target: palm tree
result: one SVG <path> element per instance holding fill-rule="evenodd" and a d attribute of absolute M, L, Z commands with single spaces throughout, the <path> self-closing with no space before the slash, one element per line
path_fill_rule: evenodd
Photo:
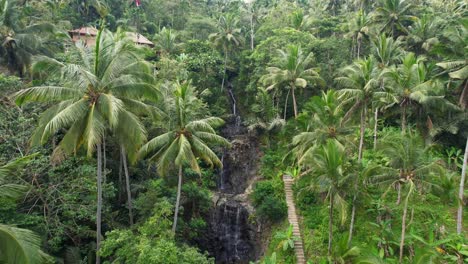
<path fill-rule="evenodd" d="M 135 151 L 146 139 L 146 133 L 143 125 L 138 119 L 136 115 L 142 112 L 153 113 L 155 108 L 140 101 L 144 99 L 156 100 L 159 96 L 159 92 L 147 81 L 151 79 L 151 69 L 147 63 L 143 61 L 140 49 L 135 46 L 131 39 L 127 38 L 125 32 L 119 30 L 114 34 L 102 29 L 98 33 L 95 46 L 92 51 L 84 47 L 81 43 L 76 44 L 80 57 L 77 63 L 63 63 L 54 59 L 43 57 L 33 66 L 33 70 L 39 72 L 46 72 L 52 76 L 58 76 L 60 80 L 60 86 L 43 86 L 24 89 L 15 94 L 17 104 L 21 105 L 27 102 L 35 101 L 44 102 L 58 102 L 45 111 L 40 118 L 38 127 L 32 137 L 32 144 L 42 144 L 60 130 L 65 128 L 66 132 L 55 150 L 53 156 L 58 159 L 75 152 L 82 146 L 86 148 L 88 156 L 92 156 L 93 152 L 97 151 L 97 211 L 96 215 L 97 235 L 97 252 L 99 251 L 101 235 L 102 181 L 102 143 L 106 130 L 116 133 L 125 140 L 122 144 L 128 150 Z M 97 254 L 96 263 L 100 263 L 100 258 Z"/>
<path fill-rule="evenodd" d="M 431 73 L 431 69 L 426 66 L 423 57 L 416 57 L 414 53 L 408 53 L 403 60 L 402 64 L 397 67 L 393 67 L 385 71 L 383 74 L 388 82 L 390 87 L 392 87 L 392 91 L 397 99 L 401 110 L 401 125 L 403 134 L 406 130 L 408 112 L 409 108 L 422 108 L 432 106 L 432 108 L 450 107 L 451 105 L 444 98 L 442 85 L 439 81 L 432 78 Z"/>
<path fill-rule="evenodd" d="M 415 6 L 407 0 L 380 0 L 377 7 L 372 15 L 373 22 L 381 26 L 380 32 L 387 32 L 391 34 L 391 36 L 396 37 L 402 33 L 409 33 L 405 26 L 415 20 L 415 17 L 411 15 L 412 10 Z"/>
<path fill-rule="evenodd" d="M 449 58 L 449 60 L 436 64 L 448 72 L 450 78 L 458 82 L 461 91 L 458 103 L 462 110 L 466 109 L 468 105 L 468 57 L 467 59 L 468 49 L 467 41 L 468 35 L 468 24 L 462 20 L 457 26 L 450 28 L 442 33 L 445 40 L 443 43 L 451 43 L 448 45 L 443 45 L 441 44 L 436 47 L 435 52 Z M 461 234 L 462 230 L 463 220 L 464 194 L 464 184 L 466 180 L 468 157 L 468 134 L 467 137 L 467 142 L 465 148 L 464 159 L 460 181 L 459 190 L 459 203 L 457 213 L 457 233 Z"/>
<path fill-rule="evenodd" d="M 395 40 L 391 37 L 387 37 L 386 34 L 381 34 L 372 40 L 373 44 L 373 52 L 375 59 L 379 62 L 378 67 L 382 70 L 387 67 L 393 64 L 397 63 L 401 60 L 403 55 L 403 51 L 401 47 L 402 45 L 401 41 Z"/>
<path fill-rule="evenodd" d="M 314 82 L 317 83 L 322 84 L 323 81 L 319 75 L 316 68 L 312 68 L 312 64 L 314 59 L 313 53 L 309 53 L 306 57 L 303 53 L 301 47 L 294 45 L 288 46 L 286 51 L 280 50 L 278 51 L 280 56 L 276 67 L 269 67 L 265 70 L 269 72 L 261 77 L 260 81 L 267 85 L 271 85 L 266 89 L 269 90 L 276 88 L 288 88 L 288 93 L 285 104 L 287 104 L 289 93 L 291 93 L 293 101 L 294 115 L 297 119 L 298 113 L 295 92 L 296 88 L 304 88 L 308 85 Z"/>
<path fill-rule="evenodd" d="M 370 20 L 368 15 L 361 10 L 360 10 L 354 18 L 350 21 L 348 25 L 349 29 L 349 33 L 344 36 L 352 38 L 352 44 L 353 56 L 355 51 L 355 55 L 358 59 L 360 58 L 362 42 L 369 34 L 369 28 Z"/>
<path fill-rule="evenodd" d="M 387 37 L 384 33 L 372 40 L 372 52 L 378 64 L 379 73 L 379 77 L 378 77 L 381 90 L 389 90 L 387 86 L 383 77 L 382 72 L 392 65 L 400 62 L 402 58 L 403 54 L 402 44 L 399 40 L 395 40 L 391 37 Z M 393 103 L 391 99 L 389 102 L 384 101 L 374 102 L 374 150 L 377 146 L 378 126 L 378 121 L 379 113 L 381 110 L 392 106 Z"/>
<path fill-rule="evenodd" d="M 378 77 L 379 71 L 376 65 L 375 59 L 372 56 L 366 59 L 356 61 L 353 65 L 346 67 L 343 71 L 344 77 L 340 77 L 336 79 L 337 83 L 345 88 L 337 92 L 340 94 L 339 100 L 342 100 L 342 104 L 345 105 L 352 103 L 353 104 L 346 114 L 344 119 L 345 123 L 351 115 L 356 112 L 360 112 L 360 137 L 358 151 L 358 162 L 361 164 L 364 146 L 364 137 L 366 125 L 367 112 L 369 108 L 374 102 L 383 101 L 396 101 L 391 94 L 382 90 L 379 84 Z M 349 243 L 352 239 L 355 214 L 358 182 L 358 178 L 356 177 L 353 202 L 349 238 Z"/>
<path fill-rule="evenodd" d="M 367 111 L 373 102 L 384 100 L 395 100 L 391 94 L 381 89 L 378 79 L 379 73 L 375 59 L 371 56 L 366 59 L 356 61 L 354 64 L 343 69 L 343 77 L 338 77 L 336 80 L 338 84 L 344 88 L 338 91 L 339 97 L 343 105 L 353 104 L 346 114 L 343 122 L 347 122 L 351 115 L 356 112 L 360 112 L 360 136 L 358 156 L 358 162 L 361 162 L 364 144 L 364 134 L 366 125 Z"/>
<path fill-rule="evenodd" d="M 41 240 L 39 236 L 32 231 L 8 225 L 0 224 L 0 262 L 5 263 L 23 263 L 27 264 L 44 263 L 49 256 L 40 250 Z M 30 155 L 16 160 L 2 166 L 0 166 L 0 199 L 17 199 L 24 195 L 24 194 L 29 188 L 23 185 L 6 183 L 6 176 L 15 174 L 22 167 L 27 164 L 34 155 Z"/>
<path fill-rule="evenodd" d="M 17 0 L 6 1 L 2 0 L 0 3 L 0 54 L 5 60 L 10 71 L 18 73 L 20 77 L 23 77 L 30 67 L 33 55 L 42 54 L 51 55 L 52 51 L 56 50 L 58 41 L 63 42 L 66 35 L 56 31 L 54 26 L 49 23 L 37 23 L 26 26 L 22 21 L 20 12 L 22 8 Z"/>
<path fill-rule="evenodd" d="M 344 223 L 346 219 L 346 210 L 347 204 L 341 194 L 341 190 L 349 178 L 344 173 L 343 167 L 346 161 L 344 148 L 334 139 L 328 139 L 325 144 L 317 148 L 313 155 L 309 156 L 311 158 L 304 161 L 307 166 L 313 169 L 312 176 L 313 177 L 310 189 L 314 189 L 321 193 L 326 193 L 326 196 L 329 200 L 329 227 L 328 250 L 328 255 L 331 256 L 333 233 L 333 215 L 335 206 L 338 207 L 341 218 L 341 223 Z"/>
<path fill-rule="evenodd" d="M 316 96 L 312 98 L 311 103 L 306 104 L 304 114 L 307 118 L 310 114 L 310 119 L 307 120 L 306 131 L 300 133 L 293 138 L 293 152 L 297 157 L 298 165 L 305 165 L 305 161 L 311 159 L 318 147 L 326 143 L 330 139 L 334 139 L 343 147 L 347 141 L 347 137 L 350 133 L 352 128 L 343 125 L 343 112 L 338 100 L 338 94 L 333 90 L 328 90 L 327 92 L 323 92 L 321 97 Z"/>
<path fill-rule="evenodd" d="M 445 174 L 445 169 L 441 166 L 437 160 L 433 160 L 429 155 L 428 149 L 420 136 L 410 133 L 405 135 L 393 134 L 386 135 L 377 149 L 387 157 L 390 161 L 388 167 L 376 167 L 375 170 L 381 172 L 376 174 L 373 180 L 381 185 L 389 186 L 393 186 L 398 183 L 407 186 L 407 193 L 404 201 L 402 217 L 402 226 L 400 244 L 400 254 L 399 259 L 401 264 L 403 257 L 403 251 L 405 242 L 406 220 L 410 196 L 414 193 L 416 188 L 418 188 L 423 191 L 435 185 L 433 182 L 434 176 L 441 176 Z M 398 189 L 398 199 L 400 199 L 400 189 Z"/>
<path fill-rule="evenodd" d="M 172 54 L 176 52 L 181 46 L 181 43 L 177 43 L 177 41 L 178 35 L 171 30 L 173 29 L 166 29 L 164 26 L 163 28 L 160 32 L 155 35 L 154 40 L 155 38 L 156 47 L 161 51 L 166 54 Z"/>
<path fill-rule="evenodd" d="M 230 14 L 220 17 L 218 25 L 218 32 L 210 34 L 209 38 L 217 47 L 221 48 L 224 54 L 224 63 L 222 83 L 221 90 L 223 90 L 225 83 L 229 54 L 233 48 L 239 46 L 243 43 L 243 39 L 241 35 L 241 29 L 237 27 L 239 22 L 237 18 Z"/>
<path fill-rule="evenodd" d="M 198 163 L 199 158 L 212 167 L 215 166 L 222 168 L 223 164 L 209 146 L 213 145 L 230 146 L 229 142 L 222 137 L 216 134 L 214 128 L 220 126 L 224 123 L 222 119 L 215 117 L 197 118 L 197 105 L 201 102 L 197 97 L 197 93 L 188 81 L 183 83 L 177 83 L 174 93 L 175 121 L 175 126 L 169 131 L 152 139 L 141 148 L 139 152 L 139 158 L 150 156 L 148 161 L 157 163 L 157 170 L 160 175 L 167 175 L 172 165 L 178 168 L 178 179 L 177 194 L 172 231 L 174 234 L 176 230 L 180 201 L 183 172 L 183 168 L 188 165 L 195 171 L 200 173 L 200 169 Z"/>

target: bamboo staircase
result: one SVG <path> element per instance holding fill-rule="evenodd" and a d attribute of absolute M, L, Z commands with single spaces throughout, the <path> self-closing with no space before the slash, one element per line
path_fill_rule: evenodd
<path fill-rule="evenodd" d="M 294 242 L 294 248 L 297 260 L 297 264 L 306 264 L 302 240 L 300 232 L 298 220 L 295 208 L 293 193 L 292 189 L 292 185 L 294 181 L 291 176 L 287 175 L 283 175 L 283 179 L 285 188 L 286 199 L 288 210 L 288 218 L 289 222 L 293 227 L 293 235 L 299 239 Z"/>

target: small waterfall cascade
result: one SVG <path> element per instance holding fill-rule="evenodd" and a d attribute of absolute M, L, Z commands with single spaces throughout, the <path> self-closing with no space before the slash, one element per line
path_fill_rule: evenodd
<path fill-rule="evenodd" d="M 222 132 L 223 136 L 230 140 L 232 147 L 223 151 L 223 155 L 220 157 L 223 164 L 223 169 L 219 171 L 218 178 L 217 191 L 213 198 L 213 206 L 208 220 L 209 230 L 203 239 L 199 243 L 200 247 L 210 253 L 215 259 L 216 264 L 247 264 L 251 261 L 257 260 L 261 254 L 260 229 L 257 223 L 252 222 L 250 215 L 255 212 L 248 199 L 249 192 L 251 184 L 255 181 L 257 175 L 259 155 L 259 148 L 257 140 L 249 135 L 247 129 L 240 124 L 240 117 L 232 115 Z"/>

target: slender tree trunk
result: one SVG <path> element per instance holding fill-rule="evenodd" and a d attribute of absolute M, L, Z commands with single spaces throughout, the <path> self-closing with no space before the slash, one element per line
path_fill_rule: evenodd
<path fill-rule="evenodd" d="M 332 247 L 333 231 L 333 194 L 330 194 L 330 199 L 329 216 L 329 230 L 328 247 L 328 256 L 331 256 Z"/>
<path fill-rule="evenodd" d="M 357 197 L 358 189 L 357 191 L 358 181 L 360 179 L 356 178 L 354 184 L 354 192 L 352 204 L 352 211 L 351 216 L 349 233 L 348 240 L 348 246 L 350 246 L 352 241 L 355 219 L 356 205 Z M 363 149 L 364 143 L 365 125 L 366 117 L 366 108 L 364 103 L 364 106 L 361 112 L 360 129 L 360 140 L 358 154 L 358 163 L 360 164 L 362 160 Z"/>
<path fill-rule="evenodd" d="M 295 94 L 295 85 L 293 84 L 291 84 L 291 90 L 293 102 L 294 114 L 295 118 L 297 118 L 298 114 L 296 99 Z"/>
<path fill-rule="evenodd" d="M 284 118 L 282 119 L 286 120 L 287 116 L 287 110 L 289 95 L 291 90 L 288 90 L 285 102 L 285 105 L 283 115 Z"/>
<path fill-rule="evenodd" d="M 96 230 L 97 228 L 96 237 L 96 264 L 100 264 L 100 258 L 99 253 L 101 241 L 101 226 L 102 218 L 101 220 L 102 214 L 101 216 L 102 210 L 102 179 L 103 177 L 102 172 L 103 168 L 102 163 L 102 147 L 100 143 L 96 145 L 97 153 L 97 201 L 96 224 Z"/>
<path fill-rule="evenodd" d="M 373 147 L 375 151 L 377 147 L 377 140 L 378 124 L 378 118 L 379 112 L 378 108 L 375 109 L 374 118 L 374 140 Z"/>
<path fill-rule="evenodd" d="M 400 248 L 399 259 L 399 263 L 402 263 L 403 259 L 403 252 L 405 241 L 406 223 L 407 212 L 408 206 L 408 202 L 410 194 L 410 192 L 408 192 L 408 195 L 405 200 L 403 212 L 402 221 L 402 228 L 401 233 Z"/>
<path fill-rule="evenodd" d="M 119 169 L 118 189 L 118 199 L 120 203 L 122 200 L 122 185 L 123 167 L 123 162 L 122 155 L 118 155 L 120 156 Z"/>
<path fill-rule="evenodd" d="M 361 39 L 358 35 L 357 42 L 357 58 L 360 59 L 360 55 L 361 43 Z"/>
<path fill-rule="evenodd" d="M 467 139 L 465 150 L 463 163 L 462 167 L 462 171 L 459 190 L 459 202 L 457 214 L 457 234 L 461 234 L 462 232 L 462 225 L 463 221 L 462 220 L 463 216 L 464 196 L 464 185 L 466 177 L 467 170 L 468 156 L 468 136 Z"/>
<path fill-rule="evenodd" d="M 366 121 L 366 113 L 367 115 L 366 103 L 364 103 L 363 108 L 361 112 L 360 125 L 360 138 L 358 154 L 358 162 L 361 162 L 363 153 L 364 141 Z"/>
<path fill-rule="evenodd" d="M 180 204 L 180 200 L 182 183 L 182 166 L 179 166 L 178 181 L 177 195 L 176 202 L 175 210 L 174 215 L 174 220 L 172 228 L 172 233 L 175 234 L 177 224 L 178 214 Z"/>
<path fill-rule="evenodd" d="M 106 172 L 107 163 L 106 150 L 106 144 L 105 135 L 103 138 L 103 146 L 102 144 L 103 150 L 103 181 L 101 182 L 106 183 L 106 175 L 107 177 Z"/>
<path fill-rule="evenodd" d="M 132 201 L 130 185 L 130 181 L 127 163 L 125 148 L 122 145 L 121 150 L 121 158 L 123 162 L 123 166 L 125 174 L 126 187 L 127 197 L 127 201 L 129 213 L 129 221 L 130 225 L 133 225 L 134 223 L 133 219 L 132 206 Z"/>
<path fill-rule="evenodd" d="M 228 52 L 226 47 L 224 50 L 225 56 L 224 61 L 224 65 L 223 74 L 221 90 L 225 89 L 224 88 L 226 76 L 227 68 Z"/>
<path fill-rule="evenodd" d="M 406 133 L 407 122 L 406 117 L 407 119 L 406 114 L 407 108 L 405 102 L 402 108 L 401 119 L 402 125 L 401 123 L 402 127 L 402 132 L 403 134 Z"/>
<path fill-rule="evenodd" d="M 397 198 L 396 205 L 399 205 L 401 201 L 401 184 L 399 180 L 397 183 Z"/>

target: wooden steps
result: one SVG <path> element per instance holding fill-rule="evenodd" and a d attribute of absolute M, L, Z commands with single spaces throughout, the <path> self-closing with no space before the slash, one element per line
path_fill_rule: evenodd
<path fill-rule="evenodd" d="M 286 201 L 288 209 L 288 218 L 289 222 L 293 227 L 293 235 L 299 238 L 298 240 L 294 242 L 294 248 L 297 260 L 296 264 L 304 264 L 306 263 L 302 240 L 300 232 L 298 220 L 295 207 L 293 193 L 292 189 L 292 185 L 294 181 L 291 176 L 287 175 L 283 175 L 284 186 L 285 186 Z"/>

